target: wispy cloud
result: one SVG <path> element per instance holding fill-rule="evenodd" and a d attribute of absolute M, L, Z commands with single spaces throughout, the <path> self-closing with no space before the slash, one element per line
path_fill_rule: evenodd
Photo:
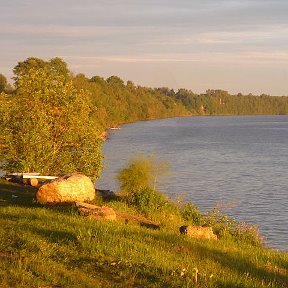
<path fill-rule="evenodd" d="M 12 0 L 0 2 L 0 35 L 2 42 L 0 58 L 2 73 L 7 73 L 13 69 L 17 62 L 31 56 L 47 59 L 57 56 L 62 57 L 73 70 L 77 66 L 77 71 L 85 73 L 93 71 L 97 74 L 122 72 L 132 80 L 136 72 L 145 79 L 152 79 L 150 66 L 156 69 L 158 74 L 167 75 L 166 67 L 172 67 L 176 79 L 187 79 L 187 89 L 190 84 L 188 76 L 193 74 L 197 79 L 197 85 L 203 87 L 210 78 L 210 83 L 223 79 L 227 82 L 232 77 L 228 70 L 222 67 L 232 67 L 234 77 L 245 78 L 249 83 L 252 73 L 265 74 L 267 79 L 275 79 L 274 84 L 287 92 L 287 79 L 283 79 L 283 75 L 288 75 L 288 22 L 287 18 L 288 0 L 141 0 L 84 0 L 80 2 L 76 0 L 25 1 Z M 253 81 L 254 87 L 263 85 L 263 78 Z M 237 72 L 236 66 L 246 67 L 245 73 Z M 197 69 L 204 72 L 197 74 Z"/>
<path fill-rule="evenodd" d="M 244 53 L 229 53 L 213 52 L 209 53 L 187 54 L 161 54 L 141 55 L 132 57 L 128 56 L 121 56 L 117 55 L 113 56 L 92 56 L 60 55 L 61 58 L 65 59 L 69 62 L 75 62 L 82 63 L 86 66 L 88 62 L 92 65 L 108 62 L 113 63 L 131 63 L 129 64 L 138 63 L 188 63 L 199 62 L 206 63 L 204 62 L 215 63 L 223 62 L 238 63 L 242 63 L 246 61 L 250 63 L 253 62 L 257 62 L 261 63 L 266 62 L 270 62 L 275 63 L 275 61 L 283 62 L 288 63 L 288 52 L 277 51 L 271 52 L 260 52 L 256 51 L 242 52 Z"/>
<path fill-rule="evenodd" d="M 110 35 L 114 35 L 120 32 L 120 33 L 128 29 L 127 28 L 121 27 L 116 27 L 94 26 L 87 26 L 71 25 L 73 26 L 61 25 L 45 24 L 34 26 L 36 25 L 28 24 L 21 25 L 19 24 L 13 24 L 3 25 L 3 23 L 0 27 L 0 33 L 3 35 L 15 35 L 21 37 L 21 35 L 33 37 L 55 37 L 78 38 L 87 38 L 95 36 L 105 36 L 109 37 Z"/>

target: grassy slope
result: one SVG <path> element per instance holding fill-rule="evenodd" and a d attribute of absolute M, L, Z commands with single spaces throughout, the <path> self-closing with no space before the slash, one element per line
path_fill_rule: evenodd
<path fill-rule="evenodd" d="M 72 207 L 56 208 L 49 208 L 37 205 L 33 200 L 36 189 L 9 184 L 1 180 L 0 185 L 0 287 L 158 287 L 288 287 L 288 254 L 278 252 L 264 248 L 258 248 L 226 240 L 215 241 L 188 239 L 172 231 L 151 230 L 132 223 L 94 221 L 78 216 Z M 197 284 L 195 284 L 197 271 L 198 270 Z"/>

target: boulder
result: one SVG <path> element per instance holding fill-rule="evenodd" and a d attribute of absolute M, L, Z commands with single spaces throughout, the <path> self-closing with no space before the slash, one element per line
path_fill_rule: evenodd
<path fill-rule="evenodd" d="M 189 226 L 181 226 L 179 230 L 180 230 L 180 233 L 192 238 L 198 238 L 213 240 L 217 240 L 217 236 L 213 233 L 213 231 L 211 227 L 207 227 L 195 226 L 187 225 Z"/>
<path fill-rule="evenodd" d="M 55 203 L 64 202 L 85 201 L 89 201 L 95 199 L 95 188 L 93 182 L 87 176 L 79 174 L 70 174 L 56 179 L 42 185 L 38 190 L 36 194 L 36 198 L 38 202 L 43 203 Z"/>

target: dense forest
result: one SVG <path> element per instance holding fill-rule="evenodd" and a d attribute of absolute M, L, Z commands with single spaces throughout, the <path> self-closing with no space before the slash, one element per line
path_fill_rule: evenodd
<path fill-rule="evenodd" d="M 178 116 L 205 115 L 233 115 L 288 114 L 288 97 L 241 95 L 230 95 L 227 91 L 219 90 L 208 90 L 202 94 L 196 94 L 189 90 L 182 88 L 176 92 L 172 89 L 165 87 L 153 88 L 136 85 L 131 81 L 125 82 L 117 76 L 112 76 L 105 79 L 99 76 L 87 77 L 83 74 L 73 75 L 63 60 L 59 58 L 54 58 L 48 61 L 36 58 L 29 58 L 17 64 L 14 69 L 13 85 L 9 83 L 4 75 L 0 73 L 0 128 L 2 132 L 0 138 L 0 168 L 6 171 L 17 172 L 28 172 L 35 171 L 52 174 L 58 174 L 77 171 L 85 173 L 93 178 L 97 178 L 102 168 L 101 135 L 105 129 L 125 123 L 141 120 L 147 120 Z"/>
<path fill-rule="evenodd" d="M 247 95 L 238 94 L 233 96 L 226 91 L 218 89 L 217 90 L 209 89 L 204 94 L 197 94 L 190 90 L 181 87 L 177 92 L 167 87 L 156 88 L 144 87 L 135 84 L 130 80 L 125 83 L 122 79 L 117 76 L 112 76 L 106 79 L 100 76 L 95 76 L 88 78 L 83 74 L 74 75 L 69 71 L 65 62 L 59 58 L 55 58 L 49 61 L 57 66 L 58 65 L 59 72 L 72 80 L 74 87 L 78 90 L 84 90 L 96 109 L 95 115 L 98 124 L 101 128 L 105 128 L 132 121 L 154 119 L 177 116 L 192 115 L 279 115 L 288 114 L 288 97 L 281 97 L 265 95 L 256 96 L 251 94 Z M 19 80 L 17 74 L 26 72 L 31 68 L 39 69 L 48 63 L 41 59 L 35 58 L 28 58 L 23 62 L 19 62 L 14 69 L 15 76 L 13 86 L 10 85 L 4 75 L 0 73 L 0 93 L 5 94 L 13 95 L 17 94 L 17 81 Z"/>
<path fill-rule="evenodd" d="M 84 89 L 89 92 L 94 105 L 99 108 L 96 116 L 104 127 L 116 125 L 119 123 L 168 117 L 180 115 L 262 115 L 276 114 L 277 115 L 288 114 L 288 97 L 279 97 L 264 95 L 258 96 L 237 94 L 239 95 L 230 95 L 227 91 L 219 90 L 208 90 L 203 94 L 196 94 L 189 90 L 182 88 L 176 92 L 172 89 L 165 87 L 153 88 L 137 86 L 131 81 L 127 81 L 126 86 L 123 80 L 116 76 L 112 76 L 105 80 L 99 76 L 95 76 L 89 79 L 82 74 L 74 76 L 73 83 L 79 89 Z"/>
<path fill-rule="evenodd" d="M 176 100 L 181 101 L 187 110 L 194 115 L 283 115 L 288 114 L 288 97 L 286 96 L 279 97 L 275 96 L 271 96 L 263 94 L 259 96 L 255 96 L 251 94 L 247 95 L 243 95 L 240 93 L 236 95 L 231 95 L 226 91 L 218 89 L 216 90 L 209 89 L 203 94 L 196 94 L 189 90 L 182 88 L 175 93 L 174 90 L 165 87 L 163 88 L 156 88 L 156 90 L 161 92 L 161 93 L 169 96 Z"/>

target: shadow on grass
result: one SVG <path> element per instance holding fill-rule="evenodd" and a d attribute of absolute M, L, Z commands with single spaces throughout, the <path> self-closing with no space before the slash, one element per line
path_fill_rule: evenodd
<path fill-rule="evenodd" d="M 52 204 L 54 203 L 44 205 L 37 203 L 35 196 L 38 188 L 27 185 L 16 183 L 10 182 L 0 179 L 0 207 L 7 206 L 31 207 L 35 208 L 38 207 L 43 207 L 67 214 L 71 214 L 71 210 L 75 210 L 72 203 L 58 203 Z"/>
<path fill-rule="evenodd" d="M 77 241 L 77 236 L 73 233 L 66 231 L 57 230 L 47 229 L 37 227 L 30 227 L 30 230 L 34 233 L 35 233 L 44 238 L 48 240 L 49 242 L 54 243 L 66 243 L 66 244 L 71 242 L 74 243 Z"/>
<path fill-rule="evenodd" d="M 35 200 L 35 195 L 37 191 L 37 188 L 20 184 L 13 183 L 0 179 L 0 206 L 9 206 L 14 205 L 12 206 L 33 207 L 38 206 L 38 205 Z"/>
<path fill-rule="evenodd" d="M 235 252 L 228 252 L 220 250 L 222 246 L 217 244 L 213 247 L 213 242 L 209 242 L 209 240 L 196 240 L 192 242 L 184 238 L 181 246 L 179 246 L 179 238 L 169 234 L 143 232 L 143 241 L 145 241 L 145 237 L 147 233 L 154 239 L 155 243 L 160 242 L 165 242 L 169 245 L 174 246 L 178 253 L 185 253 L 189 258 L 189 254 L 193 255 L 197 253 L 200 259 L 205 259 L 210 260 L 215 263 L 219 263 L 222 267 L 234 271 L 239 275 L 243 275 L 243 280 L 245 277 L 254 279 L 265 284 L 272 283 L 277 286 L 270 286 L 272 287 L 288 287 L 287 269 L 288 265 L 287 258 L 274 262 L 274 264 L 267 262 L 266 264 L 264 259 L 260 260 L 258 265 L 251 260 L 250 257 L 257 258 L 257 254 L 252 253 L 252 255 L 242 253 L 242 248 Z M 246 286 L 242 283 L 236 283 L 227 279 L 226 280 L 217 280 L 217 287 L 244 287 L 249 287 L 251 286 Z M 279 268 L 275 268 L 275 264 Z M 274 266 L 275 269 L 270 270 Z"/>
<path fill-rule="evenodd" d="M 79 257 L 75 258 L 68 263 L 68 267 L 76 269 L 80 267 L 91 275 L 95 273 L 99 275 L 103 280 L 107 280 L 110 284 L 112 281 L 115 286 L 112 287 L 159 287 L 163 288 L 174 287 L 185 287 L 181 285 L 175 285 L 171 286 L 169 279 L 165 279 L 165 272 L 161 268 L 148 266 L 144 263 L 134 263 L 127 261 L 113 259 L 108 256 L 98 256 L 96 257 Z"/>
<path fill-rule="evenodd" d="M 288 280 L 287 275 L 285 275 L 276 271 L 271 272 L 267 267 L 267 269 L 256 266 L 253 262 L 248 260 L 248 254 L 245 259 L 240 253 L 223 252 L 216 249 L 210 248 L 200 244 L 194 244 L 193 249 L 197 248 L 197 252 L 201 258 L 208 258 L 224 267 L 234 270 L 239 274 L 244 276 L 246 275 L 253 278 L 266 282 L 276 282 L 278 286 L 276 287 L 288 287 Z M 219 287 L 244 287 L 242 286 L 237 286 L 236 284 L 224 282 L 226 283 L 219 282 Z M 284 266 L 286 266 L 284 262 Z"/>

